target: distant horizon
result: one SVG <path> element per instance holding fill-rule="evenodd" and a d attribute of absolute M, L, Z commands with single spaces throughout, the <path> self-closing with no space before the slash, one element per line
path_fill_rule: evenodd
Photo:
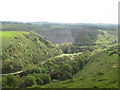
<path fill-rule="evenodd" d="M 99 23 L 90 22 L 92 23 L 88 22 L 60 22 L 48 21 L 32 21 L 28 22 L 22 21 L 11 21 L 13 20 L 9 21 L 5 20 L 6 21 L 0 21 L 1 22 L 13 22 L 26 23 L 52 23 L 65 24 L 119 24 L 117 23 L 100 23 L 98 22 Z"/>

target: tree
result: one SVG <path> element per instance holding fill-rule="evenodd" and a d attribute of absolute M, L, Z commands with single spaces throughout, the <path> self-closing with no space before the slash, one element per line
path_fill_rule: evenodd
<path fill-rule="evenodd" d="M 40 74 L 34 73 L 35 74 L 31 74 L 35 77 L 35 80 L 38 86 L 39 85 L 43 85 L 44 82 L 43 81 L 40 76 Z"/>
<path fill-rule="evenodd" d="M 63 72 L 67 71 L 71 73 L 72 71 L 72 67 L 68 64 L 66 64 L 63 62 L 62 61 L 59 67 L 60 71 Z"/>
<path fill-rule="evenodd" d="M 6 86 L 8 86 L 9 88 L 16 88 L 19 85 L 19 79 L 15 76 L 14 75 L 11 75 L 11 74 L 7 75 L 4 80 L 5 80 L 5 83 L 4 83 Z M 6 84 L 5 83 L 6 83 Z"/>
<path fill-rule="evenodd" d="M 52 78 L 57 79 L 64 80 L 73 78 L 72 77 L 71 73 L 72 71 L 72 67 L 68 64 L 63 63 L 65 62 L 61 62 L 59 66 L 59 69 L 50 74 Z"/>
<path fill-rule="evenodd" d="M 72 67 L 72 74 L 74 74 L 78 72 L 79 70 L 79 68 L 76 61 L 74 60 L 70 62 L 70 64 Z"/>
<path fill-rule="evenodd" d="M 32 68 L 28 68 L 26 72 L 27 72 L 27 74 L 40 73 L 41 73 L 41 68 L 39 67 L 30 67 Z"/>
<path fill-rule="evenodd" d="M 46 84 L 50 82 L 51 80 L 51 78 L 49 74 L 47 74 L 43 73 L 45 74 L 40 74 L 40 78 L 42 79 L 44 84 Z"/>
<path fill-rule="evenodd" d="M 3 77 L 2 80 L 2 86 L 3 88 L 7 88 L 8 86 L 7 85 L 7 81 L 6 77 Z"/>
<path fill-rule="evenodd" d="M 40 89 L 42 87 L 39 85 L 33 85 L 30 87 L 27 88 L 33 88 Z"/>
<path fill-rule="evenodd" d="M 41 73 L 47 73 L 47 72 L 46 68 L 42 67 L 41 68 Z"/>
<path fill-rule="evenodd" d="M 42 79 L 38 78 L 36 80 L 37 85 L 43 85 L 43 83 L 44 83 Z"/>
<path fill-rule="evenodd" d="M 72 74 L 70 72 L 66 71 L 61 75 L 61 80 L 73 79 L 72 78 Z"/>
<path fill-rule="evenodd" d="M 24 83 L 25 87 L 31 86 L 36 84 L 35 79 L 35 77 L 30 75 L 26 76 L 24 79 Z"/>
<path fill-rule="evenodd" d="M 3 63 L 3 64 L 2 68 L 3 66 L 2 70 L 3 68 L 3 73 L 8 73 L 15 72 L 23 68 L 23 67 L 22 63 L 14 60 L 7 59 L 7 61 L 6 59 Z"/>

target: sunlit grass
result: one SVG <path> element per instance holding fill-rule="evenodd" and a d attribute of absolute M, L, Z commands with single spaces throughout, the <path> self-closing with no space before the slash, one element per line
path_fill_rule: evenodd
<path fill-rule="evenodd" d="M 0 31 L 0 38 L 2 38 L 2 47 L 3 49 L 7 47 L 12 39 L 14 39 L 15 36 L 25 33 L 29 33 L 28 32 L 16 31 Z"/>

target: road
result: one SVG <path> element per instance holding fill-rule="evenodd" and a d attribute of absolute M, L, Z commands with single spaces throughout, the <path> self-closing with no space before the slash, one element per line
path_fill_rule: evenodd
<path fill-rule="evenodd" d="M 23 72 L 24 71 L 17 71 L 19 72 L 12 73 L 2 74 L 2 76 L 7 76 L 8 74 L 17 75 Z M 61 54 L 63 55 L 59 55 L 59 57 L 63 57 L 65 55 L 70 55 L 68 54 Z M 40 63 L 43 64 L 47 61 L 43 61 L 43 62 Z"/>
<path fill-rule="evenodd" d="M 66 54 L 62 53 L 64 54 L 56 56 L 54 57 L 62 57 L 66 55 L 70 55 L 71 54 Z M 42 64 L 46 63 L 46 60 L 44 60 L 44 61 L 40 63 Z M 51 58 L 52 58 L 52 57 L 51 56 Z"/>
<path fill-rule="evenodd" d="M 24 71 L 18 71 L 18 72 L 5 74 L 2 74 L 2 76 L 7 76 L 8 74 L 17 75 L 23 72 Z"/>

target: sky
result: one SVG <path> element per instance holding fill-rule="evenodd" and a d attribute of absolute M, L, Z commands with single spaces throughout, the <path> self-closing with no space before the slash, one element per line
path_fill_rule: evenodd
<path fill-rule="evenodd" d="M 120 0 L 0 0 L 0 21 L 14 21 L 31 22 L 35 22 L 46 21 L 51 22 L 68 23 L 113 23 L 117 24 L 118 22 L 118 1 Z"/>

